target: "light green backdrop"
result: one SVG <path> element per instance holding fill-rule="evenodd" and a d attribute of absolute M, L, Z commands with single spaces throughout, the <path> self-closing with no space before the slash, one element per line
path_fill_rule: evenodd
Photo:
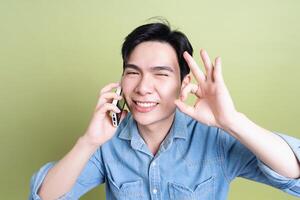
<path fill-rule="evenodd" d="M 29 181 L 32 174 L 46 162 L 60 159 L 72 146 L 78 137 L 83 134 L 87 126 L 97 99 L 98 91 L 107 83 L 118 80 L 121 72 L 121 60 L 120 47 L 125 36 L 135 27 L 147 22 L 146 19 L 155 16 L 163 16 L 168 19 L 174 28 L 178 28 L 188 36 L 195 50 L 195 57 L 199 61 L 199 48 L 206 48 L 212 57 L 220 55 L 223 61 L 223 69 L 226 82 L 238 109 L 254 121 L 267 129 L 279 131 L 300 138 L 299 125 L 300 109 L 298 105 L 300 94 L 300 22 L 300 0 L 273 1 L 250 0 L 246 1 L 204 1 L 200 0 L 190 1 L 155 0 L 149 1 L 134 0 L 120 1 L 88 0 L 84 1 L 72 0 L 0 0 L 0 152 L 1 164 L 0 199 L 26 199 L 29 191 Z M 245 180 L 238 179 L 232 184 L 229 199 L 291 200 L 296 198 L 267 186 Z M 102 185 L 81 199 L 105 199 Z"/>

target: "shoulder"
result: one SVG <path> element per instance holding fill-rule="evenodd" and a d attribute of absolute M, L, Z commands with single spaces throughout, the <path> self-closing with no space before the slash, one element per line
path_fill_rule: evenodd
<path fill-rule="evenodd" d="M 182 114 L 185 116 L 186 126 L 188 130 L 188 131 L 191 135 L 195 135 L 195 134 L 202 137 L 204 136 L 215 137 L 220 133 L 220 129 L 218 127 L 210 126 L 206 124 L 202 124 L 204 123 L 198 121 L 194 119 L 190 116 L 184 113 Z"/>
<path fill-rule="evenodd" d="M 187 138 L 190 144 L 192 144 L 198 146 L 203 146 L 203 145 L 207 146 L 208 145 L 213 147 L 220 143 L 220 131 L 218 127 L 210 126 L 202 123 L 194 119 L 190 116 L 186 114 L 181 112 L 181 119 L 180 126 L 185 126 Z"/>

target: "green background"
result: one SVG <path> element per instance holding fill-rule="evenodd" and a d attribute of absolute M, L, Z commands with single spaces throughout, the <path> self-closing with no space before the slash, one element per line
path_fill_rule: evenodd
<path fill-rule="evenodd" d="M 260 125 L 270 130 L 282 132 L 300 138 L 299 127 L 300 110 L 298 105 L 300 93 L 300 34 L 300 0 L 272 1 L 251 0 L 247 1 L 205 1 L 201 0 L 189 1 L 154 0 L 150 1 L 131 0 L 123 1 L 87 0 L 83 1 L 73 0 L 0 0 L 0 148 L 1 164 L 0 199 L 27 199 L 29 191 L 29 183 L 31 175 L 47 162 L 59 159 L 68 152 L 87 127 L 100 90 L 105 84 L 118 80 L 121 72 L 121 57 L 120 50 L 124 37 L 135 27 L 148 22 L 147 19 L 154 16 L 163 16 L 176 28 L 186 33 L 194 47 L 195 57 L 199 62 L 199 50 L 204 47 L 211 57 L 222 56 L 224 77 L 238 110 Z M 242 179 L 238 179 L 232 183 L 229 198 L 234 200 L 261 199 L 282 199 L 291 200 L 296 198 L 267 186 Z M 88 193 L 81 199 L 104 199 L 104 185 Z"/>

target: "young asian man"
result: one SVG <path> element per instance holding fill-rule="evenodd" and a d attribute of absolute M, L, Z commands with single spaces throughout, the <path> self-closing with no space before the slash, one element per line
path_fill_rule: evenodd
<path fill-rule="evenodd" d="M 169 26 L 163 23 L 152 23 L 139 26 L 126 37 L 122 47 L 123 71 L 121 82 L 109 84 L 102 89 L 90 123 L 85 133 L 78 140 L 70 152 L 58 162 L 51 162 L 46 164 L 32 177 L 30 199 L 77 199 L 91 189 L 100 184 L 106 183 L 106 199 L 158 199 L 194 199 L 217 200 L 226 199 L 231 181 L 236 177 L 242 177 L 270 185 L 293 195 L 300 197 L 300 169 L 299 165 L 300 153 L 300 141 L 286 135 L 269 131 L 255 124 L 242 113 L 237 111 L 223 79 L 220 56 L 212 62 L 204 49 L 200 53 L 206 72 L 202 72 L 193 58 L 193 48 L 185 35 L 181 32 L 171 30 Z M 125 99 L 130 112 L 123 111 L 119 128 L 113 126 L 109 115 L 109 111 L 120 112 L 118 108 L 112 104 L 112 99 Z M 184 102 L 190 93 L 196 96 L 195 106 L 189 106 Z M 112 90 L 120 86 L 123 90 L 123 96 L 117 96 Z M 197 80 L 196 85 L 191 82 L 192 76 Z"/>

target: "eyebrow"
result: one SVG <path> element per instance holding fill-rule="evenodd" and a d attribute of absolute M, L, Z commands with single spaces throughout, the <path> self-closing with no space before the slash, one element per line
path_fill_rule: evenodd
<path fill-rule="evenodd" d="M 165 70 L 170 72 L 174 72 L 174 71 L 171 67 L 167 66 L 152 66 L 154 67 L 150 67 L 151 71 L 161 71 Z M 134 64 L 125 64 L 125 70 L 126 68 L 130 68 L 140 71 L 142 71 L 140 67 Z"/>

